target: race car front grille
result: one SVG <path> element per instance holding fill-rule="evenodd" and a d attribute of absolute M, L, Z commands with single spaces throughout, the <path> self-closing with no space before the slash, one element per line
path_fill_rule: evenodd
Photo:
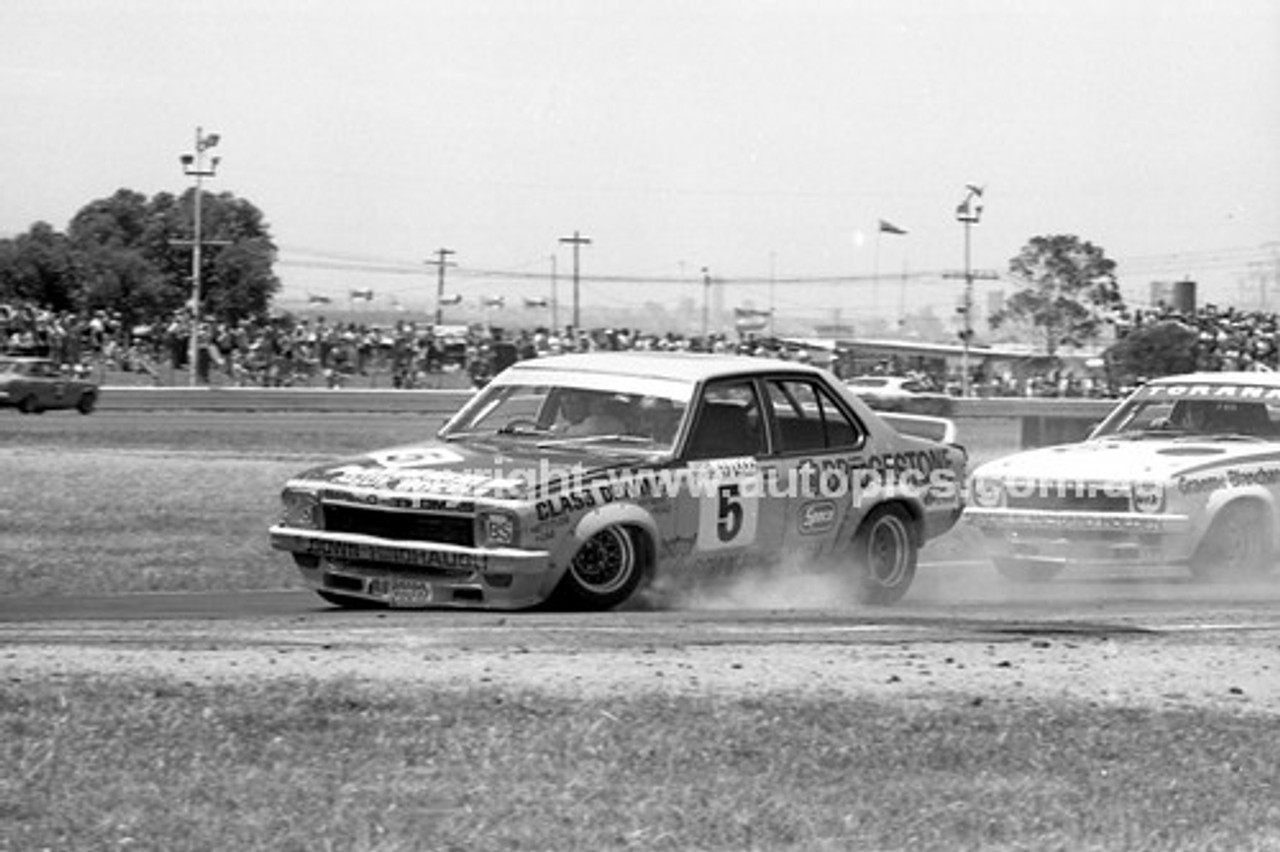
<path fill-rule="evenodd" d="M 1059 489 L 1054 488 L 1031 489 L 1029 493 L 1008 493 L 1006 497 L 1007 508 L 1050 511 L 1123 513 L 1132 511 L 1129 495 L 1100 489 L 1080 488 Z"/>
<path fill-rule="evenodd" d="M 325 531 L 362 534 L 393 540 L 442 543 L 474 548 L 474 523 L 471 516 L 467 515 L 398 511 L 326 503 L 323 507 L 324 527 Z"/>

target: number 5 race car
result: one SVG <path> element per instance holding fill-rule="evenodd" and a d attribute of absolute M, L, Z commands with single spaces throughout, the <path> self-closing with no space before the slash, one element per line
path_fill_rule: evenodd
<path fill-rule="evenodd" d="M 886 605 L 901 599 L 913 581 L 920 545 L 952 528 L 961 513 L 966 452 L 952 442 L 954 427 L 939 418 L 899 416 L 899 432 L 823 370 L 789 362 L 744 357 L 665 353 L 596 353 L 520 361 L 498 375 L 446 424 L 433 442 L 390 449 L 301 473 L 284 486 L 282 520 L 269 531 L 273 547 L 291 553 L 306 582 L 331 604 L 348 606 L 528 608 L 546 602 L 570 608 L 605 609 L 621 605 L 654 579 L 697 579 L 775 563 L 783 556 L 847 572 L 862 601 Z M 939 438 L 905 435 L 909 429 Z"/>
<path fill-rule="evenodd" d="M 973 473 L 966 519 L 981 531 L 999 572 L 1015 580 L 1048 580 L 1070 563 L 1187 564 L 1194 575 L 1209 579 L 1235 579 L 1261 575 L 1275 567 L 1280 489 L 1280 374 L 1255 372 L 1230 372 L 1171 376 L 1151 381 L 1118 405 L 1084 442 L 1023 452 L 982 465 Z"/>

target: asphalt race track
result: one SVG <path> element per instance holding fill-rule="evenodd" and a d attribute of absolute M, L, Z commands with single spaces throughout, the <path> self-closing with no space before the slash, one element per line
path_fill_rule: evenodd
<path fill-rule="evenodd" d="M 1109 570 L 1070 569 L 1048 584 L 1009 585 L 982 561 L 940 562 L 925 548 L 915 585 L 899 605 L 887 608 L 858 607 L 804 575 L 747 582 L 607 613 L 344 610 L 332 608 L 308 591 L 0 598 L 0 671 L 15 679 L 127 669 L 207 677 L 259 675 L 393 677 L 467 689 L 479 684 L 574 690 L 649 686 L 729 690 L 830 688 L 922 696 L 940 691 L 1068 695 L 1092 701 L 1207 703 L 1253 712 L 1280 713 L 1280 571 L 1252 584 L 1209 585 L 1191 580 L 1184 568 Z M 124 428 L 131 417 L 48 417 L 23 422 L 22 430 Z M 232 429 L 241 415 L 203 419 L 207 427 Z M 289 417 L 265 417 L 285 427 Z M 259 426 L 261 415 L 243 414 Z"/>

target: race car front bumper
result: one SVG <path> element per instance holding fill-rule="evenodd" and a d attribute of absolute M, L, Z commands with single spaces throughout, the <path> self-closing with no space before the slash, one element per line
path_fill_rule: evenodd
<path fill-rule="evenodd" d="M 472 548 L 446 544 L 391 540 L 365 535 L 299 529 L 277 525 L 269 529 L 272 547 L 292 554 L 305 582 L 313 589 L 338 597 L 382 603 L 394 608 L 431 608 L 438 607 L 504 609 L 522 609 L 541 603 L 550 592 L 548 577 L 551 567 L 549 552 L 507 548 Z"/>
<path fill-rule="evenodd" d="M 993 558 L 1012 558 L 1065 564 L 1073 562 L 1134 564 L 1184 561 L 1189 557 L 1193 542 L 1191 517 L 1175 514 L 1079 512 L 967 507 L 964 515 L 965 521 L 982 532 L 988 552 Z"/>

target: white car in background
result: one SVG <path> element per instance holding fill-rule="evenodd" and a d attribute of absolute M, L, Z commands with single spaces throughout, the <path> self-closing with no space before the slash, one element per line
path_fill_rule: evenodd
<path fill-rule="evenodd" d="M 1207 579 L 1256 578 L 1274 569 L 1280 538 L 1280 373 L 1227 372 L 1180 375 L 1157 379 L 1132 392 L 1083 442 L 1021 452 L 981 465 L 972 474 L 965 517 L 981 533 L 999 572 L 1015 580 L 1047 580 L 1072 563 L 1187 565 L 1195 576 Z"/>
<path fill-rule="evenodd" d="M 887 375 L 863 375 L 845 379 L 846 386 L 873 408 L 882 411 L 895 411 L 940 416 L 946 416 L 951 412 L 951 396 L 932 389 L 928 384 L 914 377 Z"/>

